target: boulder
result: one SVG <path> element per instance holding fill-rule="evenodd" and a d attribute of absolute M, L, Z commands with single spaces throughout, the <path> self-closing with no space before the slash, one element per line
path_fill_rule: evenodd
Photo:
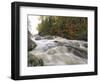
<path fill-rule="evenodd" d="M 36 43 L 29 38 L 28 39 L 28 51 L 30 51 L 36 47 L 37 46 Z"/>
<path fill-rule="evenodd" d="M 43 60 L 39 57 L 34 55 L 34 54 L 29 53 L 28 56 L 28 64 L 29 68 L 31 66 L 43 66 L 44 64 Z"/>

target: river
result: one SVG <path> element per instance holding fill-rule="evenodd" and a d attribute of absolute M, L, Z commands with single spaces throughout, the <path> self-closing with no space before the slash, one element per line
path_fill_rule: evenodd
<path fill-rule="evenodd" d="M 35 42 L 37 46 L 31 51 L 29 51 L 28 56 L 29 63 L 28 61 L 29 66 L 48 66 L 63 65 L 72 65 L 83 64 L 87 64 L 88 62 L 87 63 L 88 59 L 88 54 L 87 52 L 88 48 L 87 43 L 86 41 L 72 40 L 66 39 L 61 37 L 55 36 L 48 37 L 34 36 L 33 38 L 32 36 L 32 41 L 34 41 Z"/>

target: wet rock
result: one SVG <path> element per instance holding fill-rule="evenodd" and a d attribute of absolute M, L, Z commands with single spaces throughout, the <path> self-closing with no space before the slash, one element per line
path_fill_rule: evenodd
<path fill-rule="evenodd" d="M 83 45 L 86 49 L 88 46 L 87 44 L 83 44 Z"/>
<path fill-rule="evenodd" d="M 43 60 L 40 58 L 34 55 L 29 53 L 28 56 L 28 64 L 29 68 L 31 66 L 43 66 L 44 64 Z"/>
<path fill-rule="evenodd" d="M 43 38 L 41 36 L 37 35 L 35 36 L 35 40 L 41 40 Z"/>
<path fill-rule="evenodd" d="M 83 49 L 79 48 L 72 47 L 73 49 L 73 51 L 74 55 L 84 58 L 86 58 L 87 59 L 88 54 L 87 56 L 87 51 Z"/>
<path fill-rule="evenodd" d="M 53 36 L 47 35 L 49 36 L 45 36 L 44 38 L 50 40 L 50 39 L 54 39 Z"/>
<path fill-rule="evenodd" d="M 36 43 L 29 38 L 28 39 L 28 51 L 30 51 L 36 47 L 37 46 Z"/>

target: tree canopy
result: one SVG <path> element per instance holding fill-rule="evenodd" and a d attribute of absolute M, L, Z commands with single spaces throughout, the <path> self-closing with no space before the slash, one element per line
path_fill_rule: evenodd
<path fill-rule="evenodd" d="M 53 35 L 63 37 L 68 39 L 72 39 L 83 40 L 87 41 L 87 24 L 88 20 L 87 22 L 87 17 L 73 17 L 59 16 L 40 16 L 41 23 L 39 23 L 37 28 L 39 32 L 39 35 L 43 36 L 48 35 Z"/>

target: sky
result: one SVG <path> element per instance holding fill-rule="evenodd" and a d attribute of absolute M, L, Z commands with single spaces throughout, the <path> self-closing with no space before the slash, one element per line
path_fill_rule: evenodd
<path fill-rule="evenodd" d="M 40 16 L 28 15 L 29 24 L 28 27 L 29 31 L 34 35 L 39 33 L 38 32 L 37 27 L 40 22 L 39 17 Z"/>

